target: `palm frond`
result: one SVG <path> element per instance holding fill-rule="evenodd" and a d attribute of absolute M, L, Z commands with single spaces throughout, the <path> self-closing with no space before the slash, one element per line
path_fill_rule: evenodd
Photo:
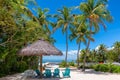
<path fill-rule="evenodd" d="M 83 13 L 87 14 L 90 13 L 89 7 L 87 3 L 84 2 L 80 4 L 80 9 Z"/>

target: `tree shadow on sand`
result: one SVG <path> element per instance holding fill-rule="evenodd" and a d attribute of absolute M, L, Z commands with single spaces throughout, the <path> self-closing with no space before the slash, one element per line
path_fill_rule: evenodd
<path fill-rule="evenodd" d="M 37 78 L 28 78 L 25 80 L 59 80 L 63 78 L 59 77 L 61 78 L 55 78 L 51 77 L 53 78 L 41 78 L 43 79 Z"/>
<path fill-rule="evenodd" d="M 113 73 L 104 72 L 96 71 L 92 69 L 86 69 L 83 73 L 82 70 L 77 70 L 77 72 L 81 74 L 81 73 L 86 74 L 90 74 L 103 75 L 108 75 Z"/>

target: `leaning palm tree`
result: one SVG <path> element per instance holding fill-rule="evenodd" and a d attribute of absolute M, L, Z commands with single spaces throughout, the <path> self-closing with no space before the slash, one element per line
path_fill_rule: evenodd
<path fill-rule="evenodd" d="M 80 27 L 79 24 L 78 22 L 78 24 L 74 24 L 75 28 L 73 28 L 71 27 L 70 29 L 72 33 L 70 35 L 70 40 L 76 39 L 76 43 L 78 44 L 77 59 L 77 66 L 79 69 L 79 56 L 80 50 L 80 46 L 82 42 L 86 45 L 86 38 L 90 38 L 87 36 L 89 34 L 88 30 L 86 29 L 88 29 L 86 25 L 84 24 L 83 23 Z M 93 40 L 93 39 L 92 38 L 92 40 Z"/>
<path fill-rule="evenodd" d="M 71 27 L 70 29 L 72 33 L 70 36 L 70 40 L 76 39 L 76 43 L 78 44 L 78 48 L 77 57 L 77 63 L 78 61 L 77 65 L 79 68 L 79 52 L 80 54 L 79 50 L 80 52 L 80 46 L 82 41 L 86 46 L 87 40 L 85 39 L 90 39 L 91 41 L 95 41 L 94 40 L 90 35 L 90 34 L 94 34 L 94 32 L 89 32 L 88 27 L 88 25 L 84 23 L 84 19 L 85 20 L 83 15 L 76 15 L 78 16 L 74 15 L 73 14 L 74 18 L 73 25 L 76 27 Z"/>
<path fill-rule="evenodd" d="M 87 0 L 86 2 L 82 2 L 79 7 L 84 17 L 83 16 L 84 20 L 83 22 L 90 24 L 89 25 L 89 29 L 91 33 L 91 31 L 98 32 L 99 30 L 100 25 L 101 25 L 105 28 L 103 29 L 106 29 L 106 25 L 105 25 L 104 21 L 111 22 L 112 20 L 112 18 L 109 11 L 106 6 L 107 6 L 107 2 L 109 1 L 106 0 Z M 86 49 L 86 53 L 88 53 L 88 51 L 90 43 L 90 39 L 88 39 L 88 43 Z M 85 66 L 86 56 L 85 58 L 84 56 L 84 66 Z M 84 67 L 83 66 L 83 71 L 85 71 L 85 67 Z M 92 36 L 92 35 L 93 34 L 89 35 Z"/>
<path fill-rule="evenodd" d="M 53 30 L 54 32 L 57 28 L 61 28 L 62 26 L 62 32 L 66 34 L 66 56 L 65 57 L 66 65 L 67 67 L 67 62 L 68 48 L 68 30 L 72 22 L 72 16 L 70 11 L 72 10 L 66 7 L 63 7 L 63 10 L 58 10 L 59 14 L 57 15 L 55 15 L 53 16 L 57 18 L 57 22 L 56 25 Z"/>

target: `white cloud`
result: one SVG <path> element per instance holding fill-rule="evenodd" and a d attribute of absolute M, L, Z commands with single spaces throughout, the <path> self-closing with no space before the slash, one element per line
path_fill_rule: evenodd
<path fill-rule="evenodd" d="M 115 48 L 114 47 L 111 47 L 107 48 L 107 50 L 111 50 Z"/>
<path fill-rule="evenodd" d="M 44 56 L 44 60 L 49 60 L 47 61 L 56 60 L 64 60 L 66 55 L 66 51 L 62 51 L 63 53 L 63 55 L 61 56 Z M 68 60 L 76 60 L 77 56 L 77 50 L 69 50 L 68 53 Z"/>
<path fill-rule="evenodd" d="M 99 49 L 100 45 L 99 45 L 94 49 L 97 51 Z"/>
<path fill-rule="evenodd" d="M 69 52 L 68 50 L 68 55 L 77 55 L 77 51 L 79 50 L 70 50 Z M 63 55 L 65 55 L 66 51 L 63 51 Z"/>
<path fill-rule="evenodd" d="M 115 48 L 113 47 L 108 47 L 107 50 L 111 50 Z M 99 45 L 94 49 L 97 51 L 99 49 L 100 45 Z"/>

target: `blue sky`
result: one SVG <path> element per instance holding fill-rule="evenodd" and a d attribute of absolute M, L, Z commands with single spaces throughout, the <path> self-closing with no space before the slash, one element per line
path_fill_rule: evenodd
<path fill-rule="evenodd" d="M 119 5 L 120 1 L 120 0 L 109 0 L 108 7 L 109 11 L 110 9 L 111 15 L 112 15 L 114 20 L 113 21 L 112 23 L 106 23 L 107 25 L 107 31 L 105 32 L 102 27 L 101 30 L 95 35 L 94 36 L 95 42 L 93 42 L 90 44 L 90 48 L 93 49 L 97 47 L 98 45 L 103 43 L 104 44 L 108 46 L 109 47 L 111 47 L 115 41 L 120 41 L 120 8 L 118 7 L 120 4 Z M 37 4 L 43 9 L 44 8 L 49 8 L 50 10 L 49 14 L 55 14 L 57 13 L 57 9 L 61 9 L 64 6 L 70 7 L 75 6 L 77 6 L 81 4 L 79 3 L 86 0 L 37 0 Z M 53 35 L 53 37 L 56 39 L 57 43 L 56 41 L 55 46 L 59 49 L 64 52 L 66 49 L 65 35 L 62 34 L 61 29 L 57 30 Z M 71 58 L 73 58 L 73 55 L 71 54 L 75 53 L 76 49 L 77 51 L 77 46 L 75 41 L 70 42 L 69 40 L 69 52 L 71 55 L 70 59 Z M 81 47 L 83 49 L 86 47 L 82 44 Z"/>

